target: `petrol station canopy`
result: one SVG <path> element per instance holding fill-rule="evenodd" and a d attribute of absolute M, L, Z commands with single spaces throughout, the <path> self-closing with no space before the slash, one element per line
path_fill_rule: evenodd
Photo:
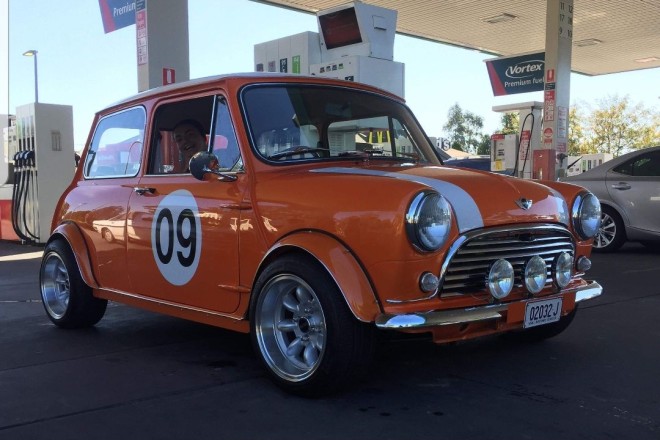
<path fill-rule="evenodd" d="M 398 11 L 397 32 L 402 34 L 479 51 L 497 56 L 506 56 L 545 51 L 546 0 L 368 0 L 370 4 Z M 660 67 L 660 0 L 574 0 L 573 41 L 571 70 L 585 75 L 598 75 Z M 348 0 L 256 0 L 260 2 L 311 13 L 348 3 Z"/>

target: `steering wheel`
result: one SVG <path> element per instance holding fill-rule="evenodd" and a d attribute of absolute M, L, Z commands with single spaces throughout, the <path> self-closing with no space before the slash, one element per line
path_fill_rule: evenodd
<path fill-rule="evenodd" d="M 268 159 L 281 160 L 287 158 L 287 157 L 294 158 L 294 156 L 301 156 L 297 159 L 305 159 L 307 155 L 312 156 L 309 158 L 318 158 L 322 157 L 320 153 L 324 153 L 328 151 L 327 149 L 319 148 L 312 148 L 305 146 L 295 146 L 269 156 L 268 155 Z"/>

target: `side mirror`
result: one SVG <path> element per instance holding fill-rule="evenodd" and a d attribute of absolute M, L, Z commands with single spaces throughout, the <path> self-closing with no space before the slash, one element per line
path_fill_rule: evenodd
<path fill-rule="evenodd" d="M 202 181 L 209 180 L 211 175 L 215 175 L 218 176 L 218 180 L 225 181 L 235 181 L 237 178 L 233 175 L 225 174 L 220 171 L 219 160 L 215 155 L 207 152 L 198 152 L 190 159 L 189 167 L 191 174 L 197 179 Z"/>

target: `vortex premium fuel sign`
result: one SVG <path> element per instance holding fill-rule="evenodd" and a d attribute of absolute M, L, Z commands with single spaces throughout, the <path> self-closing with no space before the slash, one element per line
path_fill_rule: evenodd
<path fill-rule="evenodd" d="M 530 54 L 519 56 L 498 58 L 490 60 L 486 60 L 487 67 L 494 95 L 497 96 L 538 91 L 543 90 L 544 82 L 545 52 Z"/>

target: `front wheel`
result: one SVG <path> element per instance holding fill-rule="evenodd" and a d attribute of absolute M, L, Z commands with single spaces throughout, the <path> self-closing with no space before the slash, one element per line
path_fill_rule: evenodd
<path fill-rule="evenodd" d="M 251 333 L 254 348 L 273 380 L 286 391 L 305 396 L 317 396 L 335 392 L 348 385 L 365 373 L 373 352 L 373 329 L 366 324 L 359 322 L 351 313 L 341 293 L 326 271 L 309 259 L 298 256 L 285 256 L 269 265 L 260 276 L 255 285 L 250 313 Z"/>
<path fill-rule="evenodd" d="M 107 306 L 107 301 L 94 297 L 91 288 L 83 281 L 79 270 L 72 252 L 67 243 L 62 240 L 54 240 L 45 247 L 40 270 L 40 287 L 43 305 L 50 320 L 58 326 L 64 328 L 77 328 L 94 326 L 103 316 Z"/>
<path fill-rule="evenodd" d="M 626 239 L 625 229 L 623 221 L 617 212 L 613 209 L 603 205 L 601 213 L 601 224 L 599 230 L 594 238 L 593 249 L 596 252 L 612 252 L 617 250 L 622 246 Z"/>

